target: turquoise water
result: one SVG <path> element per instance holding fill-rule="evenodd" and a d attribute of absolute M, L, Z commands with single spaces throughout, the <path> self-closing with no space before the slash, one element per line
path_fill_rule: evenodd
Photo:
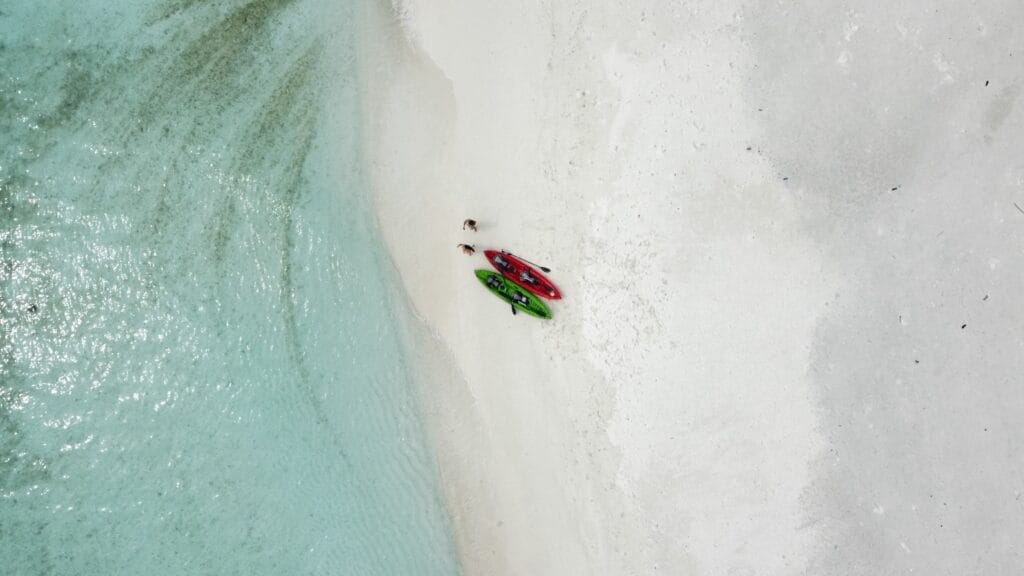
<path fill-rule="evenodd" d="M 0 4 L 0 573 L 5 575 L 320 574 L 454 574 L 457 569 L 429 453 L 425 446 L 409 370 L 403 363 L 391 292 L 360 171 L 359 95 L 355 75 L 355 1 L 19 0 Z"/>

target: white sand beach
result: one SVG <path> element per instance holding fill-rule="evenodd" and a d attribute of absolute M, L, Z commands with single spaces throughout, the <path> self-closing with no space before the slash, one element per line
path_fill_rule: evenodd
<path fill-rule="evenodd" d="M 1024 80 L 1024 5 L 1010 1 L 917 3 L 896 7 L 823 2 L 780 5 L 721 0 L 682 3 L 536 2 L 409 0 L 368 8 L 363 68 L 368 162 L 381 231 L 419 325 L 411 350 L 427 375 L 423 397 L 461 561 L 466 575 L 697 574 L 1009 574 L 1024 571 L 1024 305 L 1024 208 L 1024 113 L 1018 100 Z M 454 247 L 461 242 L 510 250 L 548 267 L 565 298 L 553 303 L 551 322 L 517 315 L 481 288 L 471 271 L 489 267 L 481 254 L 468 258 Z M 476 234 L 460 229 L 467 216 L 481 223 Z"/>

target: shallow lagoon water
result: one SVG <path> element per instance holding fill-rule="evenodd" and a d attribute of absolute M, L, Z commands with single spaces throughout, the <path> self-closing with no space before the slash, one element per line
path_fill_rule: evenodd
<path fill-rule="evenodd" d="M 0 7 L 0 362 L 0 562 L 4 574 L 454 574 L 457 568 L 408 369 L 403 362 L 391 288 L 360 171 L 354 1 L 65 1 L 46 4 L 21 0 Z"/>

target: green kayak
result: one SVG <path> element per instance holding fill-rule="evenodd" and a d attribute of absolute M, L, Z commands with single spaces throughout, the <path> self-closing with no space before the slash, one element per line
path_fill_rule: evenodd
<path fill-rule="evenodd" d="M 480 269 L 475 271 L 476 276 L 484 286 L 494 294 L 513 307 L 533 316 L 544 319 L 551 319 L 551 313 L 545 304 L 535 296 L 504 277 L 499 273 L 492 271 Z"/>

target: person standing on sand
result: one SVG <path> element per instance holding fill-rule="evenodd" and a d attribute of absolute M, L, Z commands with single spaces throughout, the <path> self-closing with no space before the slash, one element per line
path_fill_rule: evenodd
<path fill-rule="evenodd" d="M 465 219 L 463 225 L 463 230 L 469 229 L 474 232 L 477 232 L 477 222 L 473 219 Z"/>
<path fill-rule="evenodd" d="M 472 245 L 464 244 L 458 244 L 457 247 L 461 248 L 464 254 L 468 255 L 472 255 L 475 253 L 475 249 Z"/>

